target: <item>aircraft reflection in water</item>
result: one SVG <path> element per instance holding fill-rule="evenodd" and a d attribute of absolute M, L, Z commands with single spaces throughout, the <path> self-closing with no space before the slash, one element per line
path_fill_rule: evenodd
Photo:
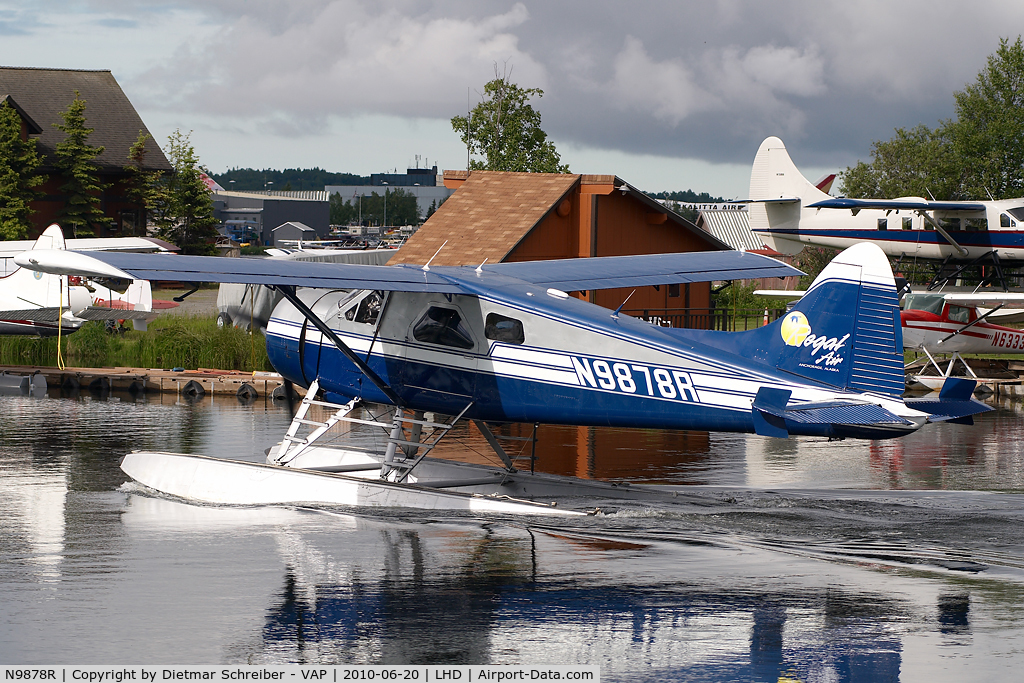
<path fill-rule="evenodd" d="M 310 527 L 297 512 L 289 530 L 274 533 L 284 572 L 276 591 L 264 596 L 268 604 L 260 638 L 232 646 L 232 656 L 256 665 L 285 661 L 333 663 L 519 663 L 524 662 L 601 663 L 603 679 L 671 679 L 683 674 L 721 681 L 750 676 L 775 680 L 781 675 L 844 680 L 882 680 L 899 677 L 902 644 L 892 629 L 922 607 L 872 591 L 888 579 L 869 573 L 867 585 L 852 576 L 863 572 L 839 568 L 840 585 L 857 585 L 854 590 L 837 589 L 818 579 L 774 580 L 776 588 L 748 585 L 724 566 L 737 550 L 687 539 L 643 541 L 603 538 L 581 529 L 523 529 L 494 524 L 420 524 L 387 519 L 332 517 L 343 530 Z M 132 497 L 124 522 L 140 533 L 151 523 L 165 527 L 179 503 Z M 259 517 L 254 511 L 205 509 L 187 514 L 204 532 L 245 533 L 246 517 Z M 775 568 L 781 567 L 759 552 Z"/>

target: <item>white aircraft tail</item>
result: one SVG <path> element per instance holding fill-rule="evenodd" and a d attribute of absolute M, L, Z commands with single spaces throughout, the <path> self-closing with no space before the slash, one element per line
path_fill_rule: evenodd
<path fill-rule="evenodd" d="M 775 231 L 797 230 L 799 226 L 801 207 L 830 197 L 803 176 L 791 159 L 782 140 L 776 137 L 769 137 L 762 142 L 754 159 L 750 179 L 748 216 L 751 228 L 769 246 L 783 253 L 797 253 L 804 245 L 795 240 L 777 239 Z"/>
<path fill-rule="evenodd" d="M 147 280 L 133 280 L 131 284 L 123 295 L 118 298 L 133 306 L 134 310 L 151 311 L 153 302 L 150 282 Z"/>
<path fill-rule="evenodd" d="M 97 306 L 107 308 L 123 308 L 128 310 L 149 312 L 153 311 L 153 303 L 151 285 L 149 281 L 134 279 L 124 293 L 120 293 L 94 281 L 89 282 L 92 292 L 92 303 Z M 147 331 L 147 323 L 145 319 L 133 318 L 134 329 L 141 331 Z"/>
<path fill-rule="evenodd" d="M 83 300 L 76 288 L 69 288 L 66 277 L 20 268 L 0 280 L 0 308 L 7 310 L 28 310 L 38 308 L 57 308 L 72 309 L 73 314 L 79 312 L 88 305 L 87 297 Z M 49 226 L 36 241 L 31 249 L 65 249 L 65 241 L 60 227 L 55 224 Z"/>
<path fill-rule="evenodd" d="M 131 284 L 123 296 L 123 300 L 132 305 L 135 310 L 152 311 L 153 302 L 152 298 L 151 283 L 147 280 L 133 280 Z M 134 319 L 133 322 L 134 329 L 141 331 L 146 331 L 148 327 L 146 319 Z"/>

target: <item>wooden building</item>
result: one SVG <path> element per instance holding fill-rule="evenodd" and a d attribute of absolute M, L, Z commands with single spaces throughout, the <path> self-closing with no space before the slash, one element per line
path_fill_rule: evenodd
<path fill-rule="evenodd" d="M 481 171 L 444 171 L 444 185 L 457 190 L 405 244 L 388 263 L 424 264 L 432 257 L 435 265 L 478 265 L 483 262 L 501 262 L 700 251 L 730 249 L 727 245 L 613 175 L 548 174 Z M 695 315 L 686 319 L 691 327 L 707 327 L 708 317 L 702 313 L 710 308 L 710 282 L 637 288 L 623 309 L 626 313 L 653 316 L 655 311 L 693 311 Z M 633 289 L 612 289 L 573 294 L 607 308 L 618 308 Z"/>
<path fill-rule="evenodd" d="M 40 172 L 48 178 L 38 189 L 45 196 L 33 204 L 31 239 L 38 236 L 49 224 L 59 222 L 59 214 L 66 201 L 60 189 L 63 182 L 54 164 L 56 145 L 64 139 L 64 133 L 53 125 L 64 123 L 61 115 L 75 98 L 76 90 L 86 102 L 86 125 L 94 129 L 87 143 L 105 150 L 93 160 L 97 167 L 97 178 L 106 186 L 99 198 L 102 211 L 110 220 L 109 226 L 97 231 L 96 237 L 146 235 L 144 208 L 126 196 L 125 183 L 129 149 L 136 141 L 141 131 L 150 134 L 141 118 L 109 71 L 35 68 L 0 67 L 0 99 L 8 102 L 22 118 L 23 137 L 35 137 L 43 163 Z M 172 168 L 157 143 L 151 137 L 146 143 L 146 169 L 171 172 Z M 62 226 L 68 239 L 74 236 L 72 226 Z"/>

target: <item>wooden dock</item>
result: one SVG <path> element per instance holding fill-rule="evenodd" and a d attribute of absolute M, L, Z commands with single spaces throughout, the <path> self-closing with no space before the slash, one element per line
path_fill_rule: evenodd
<path fill-rule="evenodd" d="M 279 396 L 284 390 L 284 382 L 280 374 L 269 372 L 246 372 L 209 369 L 189 370 L 172 370 L 117 367 L 113 368 L 63 368 L 32 366 L 0 366 L 0 372 L 9 377 L 28 377 L 38 382 L 38 377 L 44 378 L 48 389 L 60 389 L 71 393 L 82 391 L 104 392 L 121 391 L 136 395 L 148 393 L 169 393 L 187 396 L 234 396 L 253 398 L 273 397 L 276 389 Z M 304 396 L 304 388 L 293 386 L 298 397 Z"/>

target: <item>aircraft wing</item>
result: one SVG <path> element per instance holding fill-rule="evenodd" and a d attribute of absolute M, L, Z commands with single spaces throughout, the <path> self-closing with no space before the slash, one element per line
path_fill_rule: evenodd
<path fill-rule="evenodd" d="M 86 320 L 143 320 L 153 315 L 152 311 L 110 308 L 106 307 L 90 307 L 78 313 L 75 317 Z"/>
<path fill-rule="evenodd" d="M 970 306 L 979 306 L 987 304 L 1024 304 L 1024 293 L 1020 292 L 976 292 L 972 293 L 967 292 L 963 293 L 947 293 L 943 297 L 946 302 Z"/>
<path fill-rule="evenodd" d="M 484 266 L 483 270 L 498 273 L 542 286 L 571 291 L 668 284 L 674 284 L 771 277 L 798 276 L 804 274 L 797 269 L 769 257 L 747 252 L 729 250 L 629 256 L 600 257 L 491 264 Z"/>
<path fill-rule="evenodd" d="M 876 199 L 832 198 L 809 204 L 807 208 L 824 208 L 857 210 L 866 209 L 881 209 L 894 210 L 901 209 L 923 211 L 951 211 L 982 212 L 986 210 L 985 205 L 979 202 L 963 201 L 930 201 L 918 198 L 896 199 L 892 200 Z"/>
<path fill-rule="evenodd" d="M 164 252 L 177 251 L 177 247 L 165 241 L 148 237 L 126 237 L 124 238 L 72 238 L 65 240 L 65 249 L 77 251 L 97 251 Z M 32 249 L 36 245 L 36 240 L 17 240 L 13 241 L 0 241 L 0 258 L 12 258 L 18 254 Z"/>
<path fill-rule="evenodd" d="M 0 320 L 11 320 L 41 322 L 51 322 L 56 323 L 62 313 L 68 313 L 68 308 L 59 309 L 55 308 L 40 307 L 39 308 L 16 310 L 0 310 Z"/>
<path fill-rule="evenodd" d="M 802 290 L 754 290 L 753 295 L 759 296 L 787 301 L 793 301 L 802 298 L 806 292 Z"/>
<path fill-rule="evenodd" d="M 779 197 L 755 199 L 743 199 L 726 202 L 728 204 L 748 204 L 752 203 L 771 204 L 791 204 L 798 203 L 801 201 L 799 197 L 793 196 L 779 196 Z"/>
<path fill-rule="evenodd" d="M 274 259 L 259 259 L 100 252 L 85 253 L 59 250 L 33 250 L 17 256 L 14 261 L 20 266 L 53 274 L 82 275 L 91 277 L 159 281 L 237 283 L 333 289 L 382 289 L 392 291 L 453 293 L 461 293 L 463 289 L 435 272 L 416 267 L 396 267 L 356 264 L 312 262 Z"/>
<path fill-rule="evenodd" d="M 458 293 L 466 291 L 458 282 L 473 276 L 475 268 L 435 266 L 428 270 L 418 266 L 382 266 L 359 264 L 285 261 L 277 259 L 256 259 L 100 252 L 85 253 L 69 251 L 36 249 L 19 255 L 14 261 L 23 267 L 53 274 L 83 275 L 91 277 L 196 282 L 240 283 L 336 289 L 379 289 L 388 291 Z M 488 264 L 481 270 L 541 286 L 569 291 L 637 286 L 800 275 L 801 271 L 766 256 L 736 251 L 681 253 Z"/>

